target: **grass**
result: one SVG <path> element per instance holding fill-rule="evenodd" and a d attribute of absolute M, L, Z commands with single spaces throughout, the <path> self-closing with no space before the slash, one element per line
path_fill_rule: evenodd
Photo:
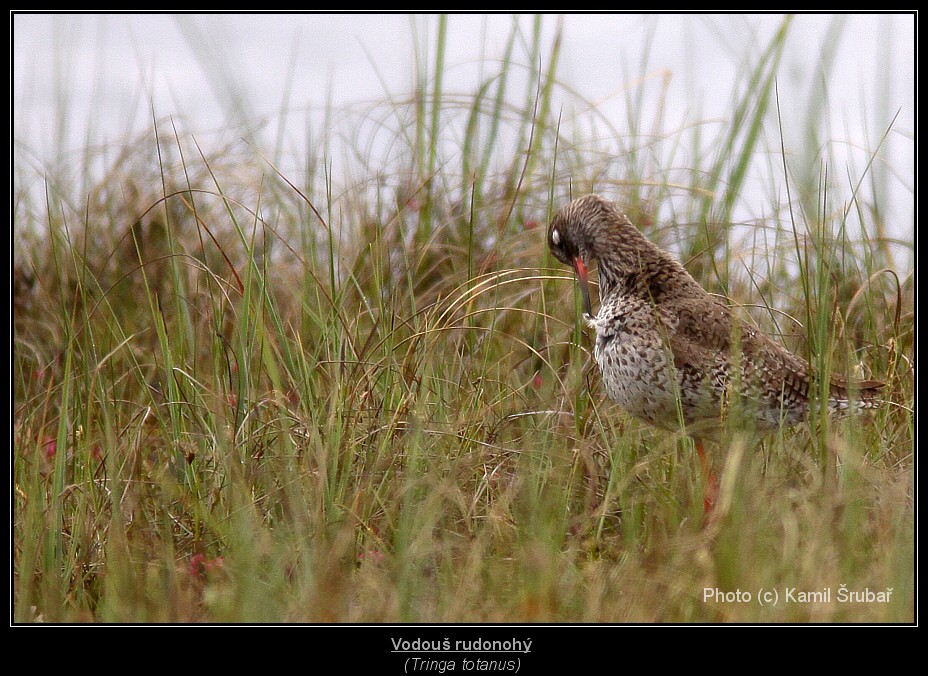
<path fill-rule="evenodd" d="M 914 620 L 914 276 L 893 257 L 894 239 L 866 188 L 886 168 L 877 142 L 869 165 L 841 180 L 826 153 L 812 185 L 798 181 L 776 126 L 800 124 L 781 108 L 775 81 L 790 22 L 747 65 L 726 125 L 669 132 L 661 126 L 629 136 L 601 125 L 594 108 L 575 116 L 554 108 L 560 37 L 546 45 L 537 20 L 526 34 L 515 22 L 501 61 L 483 63 L 483 80 L 473 92 L 451 91 L 444 63 L 448 19 L 440 19 L 433 45 L 421 41 L 413 97 L 329 114 L 345 121 L 362 169 L 343 174 L 331 153 L 310 154 L 299 176 L 252 144 L 208 149 L 169 120 L 153 117 L 151 134 L 127 142 L 97 184 L 85 190 L 86 176 L 48 175 L 41 201 L 24 189 L 14 194 L 13 507 L 13 620 L 19 622 L 906 622 Z M 718 520 L 704 523 L 699 464 L 685 439 L 649 428 L 610 405 L 593 365 L 573 280 L 544 249 L 544 227 L 553 211 L 573 196 L 593 189 L 620 201 L 653 241 L 675 252 L 700 281 L 825 372 L 885 379 L 888 404 L 868 417 L 834 422 L 822 417 L 761 440 L 736 434 L 713 454 L 722 480 Z M 788 196 L 771 194 L 766 217 L 731 225 L 757 155 L 791 188 Z M 831 601 L 760 604 L 705 600 L 705 590 L 831 592 Z M 838 602 L 842 588 L 892 593 L 886 602 Z M 637 120 L 653 118 L 632 89 L 627 104 Z M 387 138 L 390 162 L 374 167 L 374 147 Z M 679 170 L 684 133 L 696 147 L 689 164 Z M 28 169 L 17 163 L 18 182 L 29 183 Z M 910 232 L 900 246 L 915 252 Z"/>

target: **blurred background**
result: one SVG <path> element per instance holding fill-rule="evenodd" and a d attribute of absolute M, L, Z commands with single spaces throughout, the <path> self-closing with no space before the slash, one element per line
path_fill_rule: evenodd
<path fill-rule="evenodd" d="M 344 14 L 270 15 L 116 15 L 16 14 L 13 18 L 13 128 L 17 164 L 29 164 L 35 171 L 18 173 L 19 187 L 80 161 L 86 179 L 86 152 L 92 148 L 100 176 L 107 169 L 106 148 L 117 148 L 164 116 L 207 147 L 247 140 L 288 173 L 304 165 L 307 153 L 324 138 L 335 175 L 359 163 L 381 168 L 392 143 L 371 132 L 359 154 L 356 127 L 339 129 L 348 115 L 366 115 L 374 102 L 409 100 L 417 86 L 416 73 L 435 68 L 437 16 Z M 550 108 L 566 129 L 581 119 L 600 128 L 601 152 L 619 152 L 613 137 L 647 128 L 669 134 L 695 125 L 707 128 L 702 137 L 715 133 L 746 81 L 759 48 L 769 44 L 784 20 L 780 15 L 614 14 L 533 17 L 495 14 L 450 16 L 443 59 L 445 93 L 471 93 L 486 79 L 489 63 L 511 58 L 519 67 L 508 70 L 508 90 L 519 92 L 530 83 L 530 70 L 547 68 L 557 48 L 557 77 L 564 86 L 554 90 Z M 810 161 L 809 172 L 817 172 L 825 143 L 836 175 L 859 175 L 881 143 L 874 190 L 888 192 L 891 213 L 883 215 L 901 237 L 914 226 L 914 16 L 910 14 L 797 15 L 790 24 L 776 83 L 777 97 L 763 130 L 768 148 L 784 147 L 792 162 Z M 758 218 L 765 210 L 766 190 L 742 200 L 735 219 Z M 689 134 L 675 139 L 676 163 L 697 165 Z M 531 55 L 527 40 L 535 29 L 552 49 Z M 751 173 L 768 184 L 771 176 L 765 159 Z M 525 43 L 510 45 L 514 27 L 519 27 Z"/>

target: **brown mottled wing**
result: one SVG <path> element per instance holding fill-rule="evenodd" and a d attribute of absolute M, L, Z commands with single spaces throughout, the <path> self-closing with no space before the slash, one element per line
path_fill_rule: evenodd
<path fill-rule="evenodd" d="M 784 348 L 759 331 L 748 326 L 743 330 L 742 343 L 745 377 L 757 390 L 762 402 L 778 407 L 771 422 L 782 415 L 784 420 L 790 424 L 798 422 L 804 418 L 808 410 L 811 381 L 811 370 L 808 362 Z"/>
<path fill-rule="evenodd" d="M 741 395 L 751 401 L 774 421 L 781 416 L 781 408 L 785 410 L 787 422 L 796 422 L 803 417 L 807 406 L 810 384 L 810 370 L 807 362 L 775 343 L 762 333 L 733 317 L 731 309 L 707 297 L 675 300 L 661 306 L 662 316 L 676 318 L 667 324 L 676 324 L 669 340 L 676 367 L 685 372 L 695 370 L 703 374 L 704 381 L 721 395 L 730 380 L 731 346 L 734 333 L 733 329 L 737 327 L 741 350 Z"/>
<path fill-rule="evenodd" d="M 681 374 L 681 394 L 685 399 L 688 393 L 698 392 L 691 402 L 694 416 L 718 417 L 721 404 L 725 397 L 729 379 L 729 356 L 732 319 L 730 311 L 707 296 L 668 301 L 658 305 L 658 310 L 674 360 L 674 365 Z"/>
<path fill-rule="evenodd" d="M 733 328 L 737 326 L 740 334 L 742 369 L 742 395 L 756 402 L 772 423 L 784 413 L 786 422 L 794 423 L 804 419 L 808 407 L 813 370 L 806 360 L 790 352 L 759 331 L 739 321 L 728 308 L 708 297 L 672 301 L 661 305 L 662 316 L 676 318 L 664 324 L 674 328 L 669 338 L 675 365 L 685 373 L 692 371 L 703 374 L 703 381 L 719 392 L 727 386 Z M 874 408 L 880 405 L 879 392 L 885 383 L 875 380 L 854 381 L 840 376 L 831 376 L 829 406 L 836 411 L 848 410 L 852 397 L 856 408 Z"/>

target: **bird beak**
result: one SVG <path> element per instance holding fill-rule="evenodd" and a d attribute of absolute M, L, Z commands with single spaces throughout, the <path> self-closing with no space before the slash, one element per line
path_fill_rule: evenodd
<path fill-rule="evenodd" d="M 581 294 L 582 292 L 585 313 L 591 317 L 593 317 L 592 307 L 590 297 L 588 282 L 588 271 L 586 265 L 580 256 L 573 258 L 573 264 L 580 282 Z"/>

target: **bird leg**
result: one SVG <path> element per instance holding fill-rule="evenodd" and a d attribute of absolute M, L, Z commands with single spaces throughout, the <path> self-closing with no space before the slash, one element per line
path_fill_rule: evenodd
<path fill-rule="evenodd" d="M 704 482 L 704 514 L 709 514 L 714 506 L 718 497 L 719 485 L 718 481 L 715 475 L 712 471 L 710 463 L 701 440 L 695 439 L 695 445 L 701 464 Z"/>

